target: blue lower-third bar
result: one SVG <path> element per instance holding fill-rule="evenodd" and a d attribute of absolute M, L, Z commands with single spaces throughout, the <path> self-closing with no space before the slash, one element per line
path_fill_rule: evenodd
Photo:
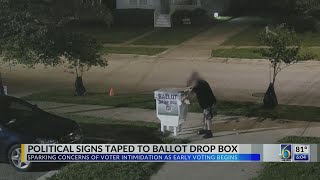
<path fill-rule="evenodd" d="M 260 161 L 260 154 L 27 154 L 27 161 L 34 162 L 255 162 Z"/>

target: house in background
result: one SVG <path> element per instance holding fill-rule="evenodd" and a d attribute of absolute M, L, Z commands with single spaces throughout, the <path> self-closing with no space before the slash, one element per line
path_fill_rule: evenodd
<path fill-rule="evenodd" d="M 171 16 L 176 10 L 193 10 L 197 8 L 201 8 L 201 4 L 200 0 L 117 0 L 116 5 L 116 9 L 145 9 L 154 10 L 154 27 L 172 27 Z"/>

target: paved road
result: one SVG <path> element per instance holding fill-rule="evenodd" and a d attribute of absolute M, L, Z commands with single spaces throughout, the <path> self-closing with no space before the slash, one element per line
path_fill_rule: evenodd
<path fill-rule="evenodd" d="M 231 61 L 212 58 L 208 58 L 211 47 L 221 44 L 224 40 L 245 27 L 258 21 L 257 19 L 251 18 L 238 18 L 224 24 L 213 28 L 203 33 L 184 43 L 177 48 L 173 48 L 169 52 L 158 57 L 127 55 L 113 55 L 107 56 L 109 63 L 108 68 L 93 68 L 84 75 L 84 81 L 89 91 L 99 91 L 106 92 L 112 87 L 115 89 L 116 93 L 136 91 L 151 91 L 159 88 L 170 87 L 184 87 L 187 76 L 193 71 L 199 71 L 209 82 L 220 100 L 234 100 L 262 102 L 262 97 L 253 96 L 253 94 L 265 93 L 269 83 L 269 65 L 268 61 L 257 61 L 236 59 Z M 320 106 L 320 62 L 311 62 L 294 65 L 282 71 L 279 75 L 276 84 L 276 89 L 280 104 L 287 104 L 313 106 Z M 32 92 L 43 91 L 59 91 L 63 89 L 73 89 L 75 75 L 67 72 L 65 67 L 48 68 L 44 68 L 40 66 L 35 69 L 25 69 L 19 66 L 11 69 L 7 67 L 2 67 L 4 72 L 3 76 L 9 87 L 9 93 L 16 95 L 25 95 Z M 198 49 L 201 45 L 205 46 L 205 52 Z"/>
<path fill-rule="evenodd" d="M 239 60 L 239 62 L 228 63 L 215 60 L 200 60 L 194 61 L 161 59 L 149 57 L 131 58 L 122 58 L 118 57 L 110 57 L 109 62 L 110 66 L 106 68 L 94 68 L 85 74 L 84 79 L 86 86 L 89 91 L 98 91 L 107 92 L 112 86 L 116 93 L 132 91 L 151 91 L 159 88 L 170 87 L 184 87 L 188 75 L 193 71 L 199 71 L 206 80 L 210 83 L 219 99 L 228 100 L 252 101 L 261 102 L 263 97 L 254 97 L 253 94 L 265 92 L 269 83 L 269 64 L 267 61 L 263 62 L 252 62 L 244 60 Z M 312 106 L 320 106 L 320 62 L 308 62 L 294 65 L 282 71 L 279 75 L 276 84 L 276 89 L 280 104 L 290 104 Z M 9 93 L 16 95 L 23 95 L 31 92 L 44 91 L 58 91 L 62 89 L 73 89 L 75 75 L 67 73 L 64 67 L 45 69 L 41 67 L 30 70 L 19 67 L 15 67 L 12 71 L 5 74 L 5 80 L 9 86 Z"/>

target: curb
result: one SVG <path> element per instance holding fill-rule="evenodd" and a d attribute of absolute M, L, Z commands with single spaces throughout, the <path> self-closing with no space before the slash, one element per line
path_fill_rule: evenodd
<path fill-rule="evenodd" d="M 37 180 L 46 180 L 56 174 L 60 172 L 60 170 L 53 170 L 55 171 L 50 171 L 44 175 L 38 178 Z"/>
<path fill-rule="evenodd" d="M 269 60 L 267 59 L 258 59 L 238 58 L 232 58 L 212 57 L 186 57 L 166 58 L 161 56 L 171 50 L 169 49 L 156 55 L 151 56 L 145 55 L 125 54 L 108 54 L 107 57 L 110 57 L 109 61 L 119 61 L 117 60 L 119 59 L 115 60 L 111 58 L 125 58 L 125 60 L 127 60 L 131 58 L 133 60 L 139 60 L 141 57 L 141 60 L 146 60 L 147 58 L 147 61 L 151 60 L 172 61 L 187 61 L 201 62 L 205 61 L 215 63 L 237 64 L 270 64 Z M 304 64 L 308 65 L 309 64 L 313 64 L 320 65 L 320 61 L 318 60 L 312 60 L 308 61 L 303 61 L 296 64 Z"/>

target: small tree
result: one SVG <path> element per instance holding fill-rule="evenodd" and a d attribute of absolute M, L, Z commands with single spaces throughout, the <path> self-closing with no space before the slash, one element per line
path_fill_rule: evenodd
<path fill-rule="evenodd" d="M 109 27 L 112 25 L 113 21 L 113 17 L 111 12 L 110 9 L 107 8 L 105 4 L 103 4 L 101 0 L 93 0 L 89 1 L 82 1 L 79 6 L 78 12 L 77 12 L 80 16 L 81 12 L 87 12 L 92 15 L 96 17 L 95 18 L 102 20 L 106 26 L 107 25 Z M 81 15 L 80 17 L 79 16 L 81 22 Z"/>
<path fill-rule="evenodd" d="M 63 48 L 65 51 L 64 56 L 66 60 L 66 64 L 68 64 L 68 68 L 72 71 L 69 72 L 76 74 L 75 87 L 75 95 L 82 96 L 86 94 L 86 89 L 83 83 L 82 77 L 84 72 L 89 70 L 93 66 L 105 67 L 109 64 L 107 62 L 99 52 L 100 52 L 102 46 L 96 40 L 89 36 L 87 36 L 81 33 L 76 33 L 72 32 L 65 35 L 64 39 L 65 41 L 64 43 L 65 47 Z"/>
<path fill-rule="evenodd" d="M 268 57 L 271 63 L 272 71 L 272 79 L 269 86 L 264 98 L 264 106 L 273 108 L 278 105 L 278 100 L 274 88 L 274 86 L 277 76 L 283 69 L 300 61 L 305 60 L 312 58 L 312 56 L 307 54 L 301 57 L 299 54 L 301 47 L 300 42 L 295 32 L 287 28 L 284 23 L 275 27 L 271 31 L 267 29 L 267 31 L 260 34 L 259 38 L 262 44 L 270 48 L 263 49 L 259 52 L 265 57 Z"/>
<path fill-rule="evenodd" d="M 36 64 L 40 63 L 48 65 L 53 65 L 59 63 L 59 53 L 54 47 L 52 32 L 55 32 L 49 30 L 50 22 L 46 21 L 48 23 L 43 23 L 41 18 L 47 19 L 48 15 L 48 9 L 41 0 L 0 0 L 0 52 L 1 64 L 10 62 L 11 65 L 22 64 L 32 68 Z M 3 86 L 1 76 L 0 77 L 0 93 L 3 94 Z"/>
<path fill-rule="evenodd" d="M 64 12 L 64 9 L 59 13 L 56 12 L 59 7 L 53 6 L 55 2 L 60 0 L 0 0 L 0 58 L 5 62 L 10 61 L 11 64 L 22 64 L 31 67 L 37 64 L 43 64 L 49 66 L 54 66 L 62 63 L 66 63 L 62 57 L 64 57 L 70 65 L 76 72 L 79 79 L 79 84 L 83 83 L 80 80 L 84 71 L 88 70 L 91 66 L 98 65 L 103 67 L 107 65 L 106 62 L 99 53 L 100 46 L 93 38 L 77 33 L 71 33 L 61 22 L 76 10 L 76 8 L 70 8 L 70 12 Z M 0 80 L 0 93 L 2 92 L 3 86 Z M 90 0 L 90 2 L 97 2 L 100 0 Z M 107 11 L 99 11 L 101 16 L 102 14 Z M 84 86 L 82 85 L 82 92 L 84 91 Z M 83 95 L 84 93 L 76 93 L 79 95 Z"/>
<path fill-rule="evenodd" d="M 315 11 L 319 11 L 320 9 L 320 1 L 318 0 L 296 0 L 296 8 L 299 13 L 306 15 L 312 15 Z"/>

